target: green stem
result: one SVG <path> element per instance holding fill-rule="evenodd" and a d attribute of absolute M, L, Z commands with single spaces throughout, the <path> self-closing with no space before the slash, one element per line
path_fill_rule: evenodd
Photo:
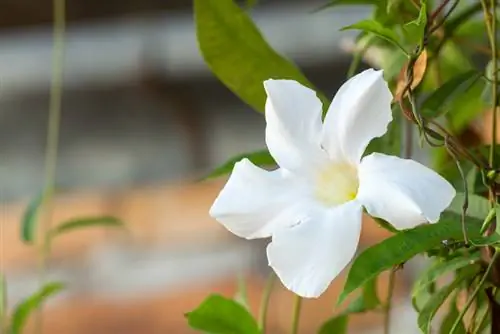
<path fill-rule="evenodd" d="M 490 0 L 491 22 L 491 37 L 490 39 L 492 55 L 493 76 L 492 93 L 493 98 L 492 123 L 492 141 L 490 149 L 490 153 L 489 158 L 490 166 L 493 170 L 496 166 L 495 155 L 496 149 L 497 127 L 497 117 L 498 95 L 498 71 L 497 48 L 497 26 L 496 0 Z M 496 199 L 496 194 L 493 188 L 492 190 L 491 199 L 493 209 L 495 207 Z"/>
<path fill-rule="evenodd" d="M 7 284 L 5 276 L 3 273 L 0 273 L 0 333 L 2 333 L 7 330 Z"/>
<path fill-rule="evenodd" d="M 384 334 L 390 334 L 391 316 L 392 303 L 394 288 L 395 288 L 396 274 L 396 268 L 392 268 L 390 272 L 389 280 L 388 285 L 388 293 L 386 303 L 384 309 Z"/>
<path fill-rule="evenodd" d="M 493 256 L 487 268 L 480 281 L 477 285 L 475 289 L 467 301 L 466 304 L 455 321 L 449 333 L 449 334 L 453 334 L 458 328 L 464 316 L 474 301 L 478 294 L 481 290 L 489 275 L 500 253 L 497 250 Z"/>
<path fill-rule="evenodd" d="M 302 297 L 295 295 L 292 318 L 291 334 L 297 334 L 299 329 L 299 325 L 300 315 L 302 303 Z"/>
<path fill-rule="evenodd" d="M 63 76 L 64 48 L 64 39 L 66 26 L 65 19 L 65 0 L 53 0 L 53 42 L 52 65 L 52 78 L 50 92 L 49 113 L 45 159 L 45 169 L 43 199 L 42 205 L 43 211 L 43 215 L 40 226 L 40 232 L 39 253 L 40 257 L 39 272 L 40 287 L 44 285 L 46 280 L 46 263 L 48 255 L 47 250 L 51 248 L 47 244 L 48 239 L 46 235 L 50 229 L 52 217 L 52 207 L 53 195 L 55 191 L 55 184 L 59 138 L 59 131 L 61 115 L 62 86 Z M 41 304 L 37 313 L 36 324 L 35 329 L 37 333 L 42 333 L 43 321 L 43 305 Z"/>
<path fill-rule="evenodd" d="M 265 334 L 266 332 L 267 316 L 270 299 L 273 289 L 276 278 L 276 275 L 273 273 L 271 273 L 268 279 L 264 290 L 262 299 L 259 311 L 259 321 L 258 321 L 260 329 L 262 334 Z"/>

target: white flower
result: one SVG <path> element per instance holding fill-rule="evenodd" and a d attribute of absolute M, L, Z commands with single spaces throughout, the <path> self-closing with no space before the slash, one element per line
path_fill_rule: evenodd
<path fill-rule="evenodd" d="M 318 297 L 351 260 L 356 252 L 361 230 L 362 206 L 371 215 L 386 220 L 399 229 L 410 228 L 425 222 L 437 222 L 442 211 L 448 206 L 455 195 L 455 190 L 445 179 L 430 169 L 414 161 L 377 153 L 362 157 L 367 145 L 372 139 L 383 135 L 392 119 L 390 104 L 392 95 L 380 71 L 367 70 L 347 81 L 335 95 L 323 124 L 322 119 L 322 105 L 315 92 L 292 80 L 268 80 L 263 83 L 268 97 L 266 104 L 266 142 L 270 152 L 281 168 L 273 171 L 267 171 L 255 166 L 246 158 L 236 164 L 229 180 L 211 208 L 210 214 L 234 234 L 247 239 L 273 237 L 267 249 L 269 263 L 287 288 L 304 297 Z"/>

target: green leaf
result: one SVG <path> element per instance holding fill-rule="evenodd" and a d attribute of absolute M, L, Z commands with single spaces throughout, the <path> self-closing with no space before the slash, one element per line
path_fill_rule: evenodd
<path fill-rule="evenodd" d="M 390 155 L 399 155 L 401 152 L 401 117 L 402 113 L 399 104 L 395 104 L 393 108 L 392 115 L 393 113 L 393 121 L 389 123 L 388 128 L 386 134 L 380 137 L 373 139 L 369 144 L 364 154 L 366 156 L 374 152 L 383 153 Z"/>
<path fill-rule="evenodd" d="M 122 221 L 117 218 L 110 216 L 98 216 L 96 217 L 78 218 L 67 221 L 62 223 L 50 230 L 48 234 L 49 238 L 53 238 L 59 235 L 83 228 L 94 227 L 105 227 L 122 228 L 125 226 Z"/>
<path fill-rule="evenodd" d="M 498 204 L 495 205 L 496 224 L 496 234 L 499 235 L 500 235 L 500 205 Z"/>
<path fill-rule="evenodd" d="M 342 334 L 347 333 L 348 325 L 348 319 L 349 321 L 348 315 L 344 314 L 341 315 L 333 317 L 323 324 L 318 332 L 318 334 Z"/>
<path fill-rule="evenodd" d="M 459 95 L 451 102 L 450 109 L 452 111 L 447 113 L 446 116 L 450 124 L 451 129 L 456 132 L 459 133 L 470 125 L 470 123 L 482 114 L 487 110 L 488 104 L 483 101 L 481 94 L 486 84 L 486 80 L 476 80 L 470 87 L 468 90 Z"/>
<path fill-rule="evenodd" d="M 456 300 L 451 301 L 450 303 L 448 312 L 444 318 L 440 328 L 439 334 L 449 334 L 455 322 L 459 315 L 459 312 L 456 304 Z M 467 334 L 465 327 L 462 322 L 460 322 L 458 327 L 455 331 L 454 333 L 459 334 Z"/>
<path fill-rule="evenodd" d="M 340 30 L 360 30 L 372 33 L 392 43 L 403 51 L 403 53 L 408 54 L 405 49 L 399 41 L 400 39 L 396 33 L 392 30 L 383 26 L 380 22 L 373 20 L 363 20 L 352 25 L 344 27 Z"/>
<path fill-rule="evenodd" d="M 42 204 L 43 200 L 43 195 L 41 194 L 31 200 L 23 216 L 21 223 L 21 239 L 27 244 L 34 244 L 36 237 L 38 214 Z"/>
<path fill-rule="evenodd" d="M 467 217 L 471 217 L 483 221 L 488 214 L 490 209 L 489 201 L 485 198 L 478 195 L 470 194 L 468 196 L 468 204 Z M 448 211 L 461 215 L 462 213 L 462 208 L 465 198 L 465 193 L 457 193 L 447 210 Z"/>
<path fill-rule="evenodd" d="M 11 334 L 21 334 L 30 314 L 35 310 L 39 308 L 48 298 L 56 294 L 64 289 L 64 284 L 57 282 L 52 282 L 47 284 L 34 294 L 25 300 L 15 308 L 12 315 L 11 328 Z"/>
<path fill-rule="evenodd" d="M 418 321 L 419 328 L 425 333 L 430 333 L 431 322 L 438 310 L 452 292 L 456 290 L 460 285 L 463 282 L 468 279 L 473 277 L 479 273 L 481 267 L 475 267 L 471 266 L 462 271 L 458 273 L 453 281 L 448 285 L 442 288 L 432 295 L 428 301 L 419 314 Z"/>
<path fill-rule="evenodd" d="M 403 29 L 408 37 L 409 37 L 411 42 L 416 41 L 420 42 L 421 47 L 422 45 L 427 25 L 427 0 L 421 0 L 420 2 L 421 4 L 418 17 L 414 20 L 404 25 Z"/>
<path fill-rule="evenodd" d="M 433 283 L 436 280 L 443 275 L 453 271 L 461 269 L 467 266 L 474 265 L 481 259 L 480 252 L 475 252 L 466 257 L 460 256 L 450 259 L 452 260 L 444 259 L 439 259 L 423 273 L 415 283 L 412 290 L 412 294 L 413 296 L 417 295 L 420 291 L 427 288 L 429 284 Z"/>
<path fill-rule="evenodd" d="M 348 295 L 363 285 L 369 280 L 394 266 L 405 262 L 418 254 L 426 251 L 440 245 L 442 241 L 448 239 L 463 240 L 463 234 L 460 222 L 461 216 L 452 212 L 445 211 L 441 216 L 440 222 L 435 224 L 427 224 L 418 226 L 412 229 L 404 230 L 397 234 L 363 251 L 354 261 L 351 267 L 343 290 L 338 300 L 338 304 L 342 303 Z M 471 218 L 466 221 L 466 230 L 470 238 L 479 238 L 482 220 Z"/>
<path fill-rule="evenodd" d="M 348 321 L 348 317 L 350 314 L 361 313 L 376 309 L 381 303 L 377 291 L 377 277 L 375 277 L 364 284 L 361 295 L 352 301 L 343 312 L 331 318 L 323 324 L 318 334 L 341 334 L 347 332 Z"/>
<path fill-rule="evenodd" d="M 377 276 L 368 281 L 364 284 L 363 289 L 361 295 L 350 303 L 346 309 L 345 314 L 356 313 L 360 313 L 375 309 L 376 308 L 381 305 L 380 299 L 379 299 L 377 291 Z"/>
<path fill-rule="evenodd" d="M 259 334 L 260 331 L 256 322 L 252 316 L 245 308 L 235 301 L 219 295 L 211 295 L 201 303 L 199 307 L 193 311 L 186 314 L 189 324 L 192 328 L 208 332 L 212 334 Z"/>
<path fill-rule="evenodd" d="M 452 103 L 451 102 L 469 90 L 483 74 L 475 70 L 471 70 L 457 75 L 445 83 L 436 90 L 428 97 L 424 101 L 422 104 L 421 109 L 422 114 L 427 117 L 438 117 L 449 111 Z"/>
<path fill-rule="evenodd" d="M 478 180 L 478 176 L 480 173 L 479 169 L 476 166 L 472 166 L 472 167 L 468 172 L 466 176 L 466 180 L 467 186 L 469 193 L 474 194 L 476 193 L 476 185 Z"/>
<path fill-rule="evenodd" d="M 210 179 L 222 176 L 231 173 L 233 169 L 235 164 L 245 158 L 249 160 L 253 163 L 258 166 L 275 166 L 276 164 L 275 160 L 271 155 L 268 150 L 263 150 L 249 153 L 245 153 L 232 158 L 226 162 L 222 165 L 213 170 L 210 174 L 205 177 L 205 179 Z"/>
<path fill-rule="evenodd" d="M 257 111 L 264 112 L 266 96 L 262 82 L 268 79 L 293 79 L 308 87 L 315 89 L 310 82 L 294 64 L 280 55 L 270 47 L 245 11 L 240 8 L 233 0 L 194 0 L 194 10 L 198 44 L 205 61 L 216 76 L 232 91 Z M 330 102 L 323 95 L 318 94 L 326 109 Z"/>

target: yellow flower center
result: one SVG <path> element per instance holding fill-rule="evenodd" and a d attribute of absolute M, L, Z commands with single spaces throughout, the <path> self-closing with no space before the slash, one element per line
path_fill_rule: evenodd
<path fill-rule="evenodd" d="M 334 206 L 339 205 L 354 199 L 358 193 L 359 182 L 356 168 L 351 165 L 344 163 L 333 164 L 321 170 L 316 180 L 315 189 L 315 196 L 319 201 L 328 206 Z"/>

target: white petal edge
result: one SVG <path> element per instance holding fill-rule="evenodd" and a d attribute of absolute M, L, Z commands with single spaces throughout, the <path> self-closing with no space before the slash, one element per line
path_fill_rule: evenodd
<path fill-rule="evenodd" d="M 300 191 L 299 182 L 283 169 L 269 171 L 259 168 L 246 158 L 235 164 L 232 174 L 228 181 L 214 202 L 209 212 L 210 216 L 214 218 L 222 224 L 231 232 L 240 237 L 249 239 L 269 237 L 277 227 L 293 224 L 294 212 L 299 202 Z"/>
<path fill-rule="evenodd" d="M 381 136 L 387 132 L 387 126 L 392 120 L 391 102 L 393 97 L 383 76 L 383 71 L 368 69 L 353 77 L 343 84 L 332 101 L 324 121 L 322 145 L 329 153 L 331 158 L 335 160 L 343 159 L 348 161 L 352 164 L 358 164 L 367 146 L 372 139 Z"/>
<path fill-rule="evenodd" d="M 321 164 L 328 158 L 320 145 L 322 122 L 322 104 L 314 91 L 293 80 L 277 80 L 271 79 L 264 82 L 267 98 L 265 107 L 266 129 L 266 143 L 271 154 L 280 166 L 292 171 L 304 172 L 316 164 Z"/>
<path fill-rule="evenodd" d="M 269 264 L 274 270 L 286 288 L 305 298 L 317 298 L 326 290 L 332 281 L 348 264 L 354 256 L 359 242 L 361 227 L 361 204 L 352 201 L 332 209 L 315 209 L 298 224 L 291 227 L 279 229 L 273 236 L 272 241 L 267 248 L 267 253 Z"/>
<path fill-rule="evenodd" d="M 384 219 L 399 229 L 411 228 L 425 222 L 436 223 L 439 219 L 441 214 L 450 204 L 456 193 L 452 185 L 442 177 L 434 171 L 415 161 L 376 153 L 364 157 L 359 166 L 359 188 L 357 199 L 363 204 L 370 215 Z"/>

